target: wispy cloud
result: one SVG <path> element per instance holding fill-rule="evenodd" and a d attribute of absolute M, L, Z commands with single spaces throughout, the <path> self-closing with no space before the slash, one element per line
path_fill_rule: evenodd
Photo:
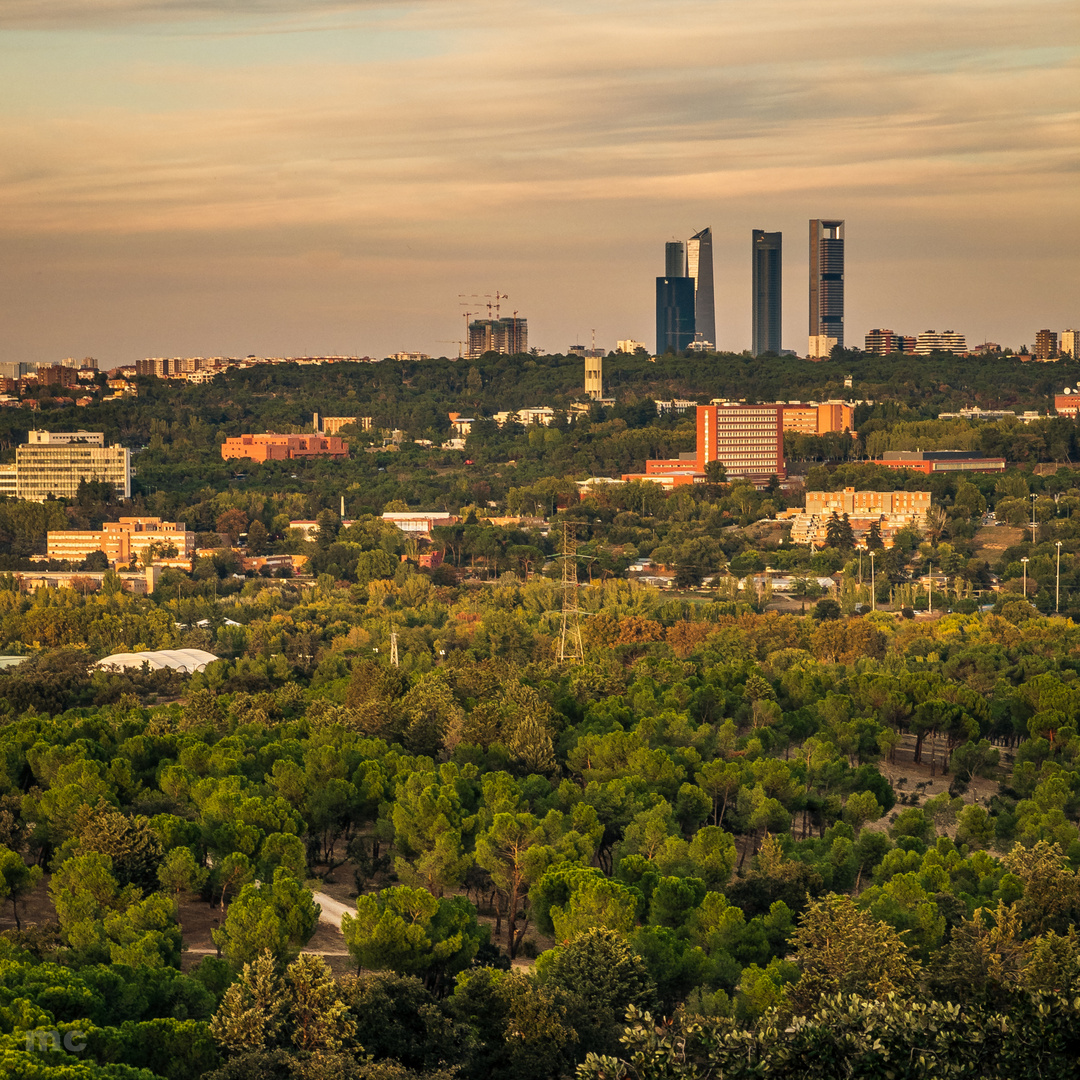
<path fill-rule="evenodd" d="M 0 26 L 49 28 L 49 70 L 8 68 L 9 104 L 0 117 L 0 137 L 9 150 L 0 166 L 0 233 L 30 252 L 36 236 L 54 252 L 67 236 L 166 248 L 186 237 L 233 236 L 250 251 L 271 245 L 277 258 L 304 268 L 305 252 L 364 249 L 385 260 L 412 247 L 424 250 L 431 289 L 448 267 L 501 257 L 533 292 L 535 304 L 557 310 L 565 295 L 543 275 L 565 274 L 566 250 L 635 251 L 695 222 L 737 235 L 779 219 L 798 224 L 799 244 L 807 215 L 824 212 L 863 216 L 862 236 L 893 236 L 888 248 L 905 258 L 933 233 L 952 237 L 955 273 L 978 274 L 991 244 L 983 225 L 991 218 L 1017 233 L 991 242 L 1024 259 L 1032 237 L 1059 235 L 1075 223 L 1077 51 L 1050 43 L 1074 41 L 1080 17 L 1074 3 L 1038 0 L 1022 7 L 993 0 L 860 4 L 847 0 L 707 0 L 552 3 L 335 3 L 265 0 L 260 2 L 8 0 L 0 10 Z M 610 272 L 624 295 L 631 273 L 646 291 L 651 267 L 624 261 Z M 117 254 L 110 272 L 123 281 L 123 259 Z"/>

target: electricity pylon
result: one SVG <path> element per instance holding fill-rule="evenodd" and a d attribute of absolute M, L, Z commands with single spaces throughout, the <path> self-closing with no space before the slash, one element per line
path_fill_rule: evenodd
<path fill-rule="evenodd" d="M 584 649 L 581 631 L 578 595 L 576 541 L 570 523 L 563 522 L 563 555 L 561 632 L 558 658 L 560 663 L 568 661 L 580 663 L 584 663 Z"/>

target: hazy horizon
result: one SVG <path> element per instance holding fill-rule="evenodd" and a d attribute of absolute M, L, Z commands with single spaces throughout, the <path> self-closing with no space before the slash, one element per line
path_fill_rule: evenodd
<path fill-rule="evenodd" d="M 1076 327 L 1080 208 L 1077 141 L 1080 8 L 1063 0 L 882 3 L 715 0 L 544 3 L 239 0 L 7 0 L 0 12 L 5 139 L 1 360 L 45 361 L 92 354 L 107 368 L 152 355 L 383 355 L 402 350 L 454 355 L 464 334 L 459 295 L 508 293 L 501 310 L 528 318 L 530 344 L 555 353 L 592 337 L 607 350 L 623 337 L 654 345 L 654 277 L 663 273 L 664 242 L 712 227 L 718 347 L 738 352 L 750 346 L 750 237 L 754 227 L 784 233 L 784 348 L 806 351 L 808 219 L 846 220 L 846 339 L 854 347 L 876 326 L 907 334 L 948 329 L 1015 348 L 1033 344 L 1036 329 Z"/>

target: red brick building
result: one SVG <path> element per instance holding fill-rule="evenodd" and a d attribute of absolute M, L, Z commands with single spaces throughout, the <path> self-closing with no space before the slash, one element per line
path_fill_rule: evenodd
<path fill-rule="evenodd" d="M 783 405 L 751 405 L 740 403 L 718 403 L 697 407 L 697 451 L 674 459 L 647 460 L 645 474 L 624 474 L 623 480 L 650 479 L 669 487 L 705 481 L 707 464 L 717 460 L 724 466 L 727 478 L 765 482 L 774 475 L 782 479 L 786 475 L 783 456 Z"/>

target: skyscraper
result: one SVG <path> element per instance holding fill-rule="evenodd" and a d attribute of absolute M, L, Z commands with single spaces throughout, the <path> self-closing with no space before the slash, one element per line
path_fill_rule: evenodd
<path fill-rule="evenodd" d="M 766 353 L 780 354 L 782 338 L 782 233 L 754 229 L 752 233 L 752 354 L 756 356 Z"/>
<path fill-rule="evenodd" d="M 668 241 L 665 246 L 665 277 L 687 277 L 686 258 L 686 244 L 682 241 Z"/>
<path fill-rule="evenodd" d="M 695 330 L 697 340 L 706 342 L 715 348 L 716 344 L 716 334 L 711 227 L 695 233 L 690 239 L 687 246 L 688 276 L 695 282 Z"/>
<path fill-rule="evenodd" d="M 811 339 L 830 338 L 840 347 L 844 347 L 844 220 L 812 219 L 809 224 L 809 335 Z M 810 351 L 814 352 L 813 344 Z"/>
<path fill-rule="evenodd" d="M 676 352 L 685 352 L 695 340 L 694 287 L 693 279 L 685 276 L 656 278 L 656 351 L 659 356 L 671 348 Z"/>

